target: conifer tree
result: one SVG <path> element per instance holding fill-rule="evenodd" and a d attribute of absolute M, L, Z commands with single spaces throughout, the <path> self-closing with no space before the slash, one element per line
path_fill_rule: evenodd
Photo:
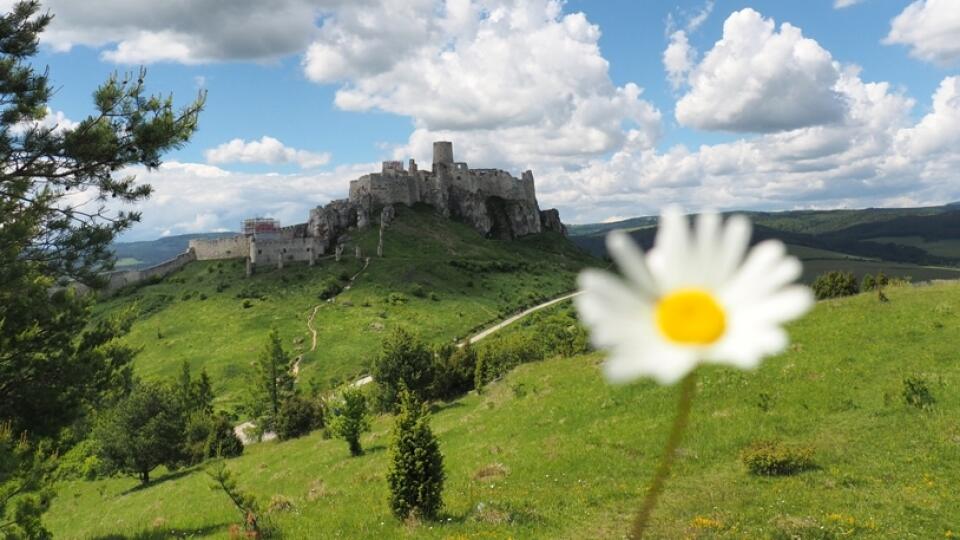
<path fill-rule="evenodd" d="M 424 519 L 435 519 L 442 506 L 442 493 L 445 476 L 443 461 L 438 442 L 427 421 L 425 408 L 409 391 L 402 389 L 400 393 L 400 407 L 390 445 L 389 454 L 389 468 L 387 479 L 390 491 L 390 505 L 393 513 L 399 519 L 404 520 L 411 516 Z"/>
<path fill-rule="evenodd" d="M 370 422 L 366 397 L 360 389 L 354 388 L 349 388 L 342 393 L 341 402 L 333 402 L 332 411 L 333 417 L 331 421 L 331 427 L 333 432 L 348 443 L 349 449 L 352 456 L 359 456 L 363 454 L 363 450 L 359 440 L 362 433 L 370 430 Z"/>
<path fill-rule="evenodd" d="M 287 352 L 283 349 L 282 342 L 276 329 L 272 329 L 269 334 L 267 342 L 256 362 L 252 388 L 250 392 L 248 406 L 253 415 L 260 419 L 259 430 L 274 429 L 282 403 L 294 394 L 294 386 L 295 380 L 292 373 L 292 361 Z"/>

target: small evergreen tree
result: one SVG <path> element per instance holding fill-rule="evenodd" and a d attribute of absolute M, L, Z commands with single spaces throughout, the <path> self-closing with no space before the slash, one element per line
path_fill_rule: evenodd
<path fill-rule="evenodd" d="M 242 516 L 243 528 L 247 533 L 246 537 L 256 539 L 267 538 L 271 536 L 272 529 L 262 515 L 259 503 L 253 495 L 240 489 L 222 459 L 216 463 L 206 472 L 215 483 L 210 488 L 223 492 Z"/>
<path fill-rule="evenodd" d="M 351 455 L 356 456 L 362 455 L 363 451 L 360 442 L 360 437 L 363 432 L 370 431 L 370 422 L 366 397 L 360 389 L 354 388 L 349 388 L 342 393 L 341 402 L 335 404 L 332 411 L 333 417 L 331 421 L 331 427 L 333 432 L 348 443 Z"/>
<path fill-rule="evenodd" d="M 98 444 L 101 459 L 116 470 L 137 475 L 143 484 L 149 483 L 149 473 L 161 464 L 176 468 L 186 458 L 183 447 L 185 428 L 185 419 L 180 401 L 174 392 L 162 385 L 141 383 L 100 420 L 94 430 L 94 437 Z"/>
<path fill-rule="evenodd" d="M 261 431 L 275 428 L 281 405 L 284 401 L 294 394 L 294 377 L 292 373 L 293 364 L 291 358 L 283 348 L 281 340 L 276 329 L 272 329 L 269 334 L 267 342 L 256 363 L 248 401 L 248 407 L 250 411 L 258 420 L 258 427 Z"/>
<path fill-rule="evenodd" d="M 397 328 L 383 340 L 381 352 L 373 366 L 372 375 L 379 387 L 378 404 L 381 410 L 394 411 L 397 405 L 399 389 L 404 386 L 422 400 L 427 399 L 429 389 L 434 381 L 434 365 L 432 352 L 421 340 L 402 328 Z"/>
<path fill-rule="evenodd" d="M 185 412 L 190 413 L 200 411 L 209 415 L 213 413 L 213 403 L 214 397 L 211 380 L 205 369 L 202 369 L 198 379 L 193 380 L 190 368 L 189 362 L 183 361 L 181 365 L 181 371 L 176 383 L 176 391 Z"/>
<path fill-rule="evenodd" d="M 390 503 L 393 514 L 399 519 L 404 520 L 412 515 L 418 518 L 435 519 L 442 506 L 442 493 L 445 476 L 443 461 L 438 442 L 428 424 L 424 405 L 418 402 L 412 393 L 402 390 L 400 394 L 401 403 L 389 449 L 389 468 L 387 479 L 390 491 Z"/>

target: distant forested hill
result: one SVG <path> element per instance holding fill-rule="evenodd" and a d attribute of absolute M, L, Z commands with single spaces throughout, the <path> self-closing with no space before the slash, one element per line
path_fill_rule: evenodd
<path fill-rule="evenodd" d="M 754 222 L 754 243 L 774 237 L 785 242 L 789 249 L 805 261 L 819 261 L 810 268 L 830 268 L 828 260 L 837 261 L 836 269 L 852 270 L 858 273 L 872 272 L 889 266 L 918 279 L 948 277 L 924 267 L 960 267 L 960 205 L 953 204 L 939 207 L 896 209 L 877 209 L 818 211 L 796 211 L 772 213 L 745 212 Z M 595 256 L 606 256 L 604 239 L 607 232 L 615 228 L 626 229 L 645 249 L 651 246 L 656 233 L 655 219 L 644 217 L 607 224 L 595 224 L 570 227 L 571 240 Z M 858 259 L 865 264 L 854 264 Z"/>

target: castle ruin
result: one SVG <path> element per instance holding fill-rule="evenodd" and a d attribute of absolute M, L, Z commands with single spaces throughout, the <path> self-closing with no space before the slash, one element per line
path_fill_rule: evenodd
<path fill-rule="evenodd" d="M 454 161 L 452 142 L 435 142 L 431 170 L 421 170 L 412 158 L 406 170 L 401 161 L 384 161 L 380 173 L 370 173 L 350 182 L 349 197 L 312 209 L 306 223 L 285 227 L 273 222 L 267 227 L 260 220 L 251 228 L 245 227 L 245 234 L 214 240 L 196 239 L 189 243 L 198 260 L 246 258 L 249 272 L 258 266 L 274 266 L 282 268 L 285 263 L 300 261 L 313 265 L 318 257 L 334 252 L 348 230 L 368 228 L 374 215 L 379 217 L 385 208 L 392 215 L 393 205 L 430 205 L 439 215 L 467 223 L 486 237 L 507 240 L 548 230 L 566 234 L 557 210 L 540 210 L 536 197 L 532 172 L 526 170 L 519 179 L 505 171 L 497 169 L 470 169 L 466 163 Z"/>

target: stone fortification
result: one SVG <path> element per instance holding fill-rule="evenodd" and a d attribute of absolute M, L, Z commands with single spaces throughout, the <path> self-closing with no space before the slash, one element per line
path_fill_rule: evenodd
<path fill-rule="evenodd" d="M 369 221 L 367 216 L 385 206 L 400 204 L 411 206 L 419 202 L 432 206 L 442 215 L 466 222 L 486 236 L 508 239 L 549 230 L 564 232 L 558 221 L 542 216 L 536 197 L 533 173 L 526 170 L 519 179 L 500 169 L 470 169 L 466 163 L 454 161 L 452 144 L 448 142 L 435 142 L 432 170 L 421 170 L 412 159 L 406 170 L 399 161 L 384 161 L 381 172 L 368 174 L 350 183 L 349 203 L 357 208 L 359 222 Z"/>
<path fill-rule="evenodd" d="M 187 251 L 173 258 L 150 267 L 139 270 L 118 271 L 110 273 L 107 284 L 104 289 L 105 294 L 110 294 L 124 287 L 152 279 L 157 279 L 162 278 L 184 267 L 185 265 L 198 259 L 196 253 L 193 248 L 189 248 Z"/>
<path fill-rule="evenodd" d="M 264 232 L 257 232 L 213 240 L 194 239 L 190 244 L 198 260 L 246 258 L 249 271 L 258 266 L 282 266 L 289 262 L 305 261 L 311 264 L 322 255 L 335 252 L 349 230 L 355 228 L 363 229 L 371 224 L 371 216 L 392 215 L 394 205 L 428 204 L 443 216 L 465 222 L 487 237 L 509 239 L 545 231 L 566 232 L 556 210 L 540 210 L 536 197 L 533 173 L 526 170 L 519 179 L 505 171 L 497 169 L 470 169 L 466 163 L 455 161 L 451 142 L 435 142 L 432 169 L 422 171 L 411 158 L 407 167 L 400 161 L 383 161 L 381 172 L 365 175 L 350 182 L 349 199 L 337 200 L 311 210 L 308 222 Z"/>

